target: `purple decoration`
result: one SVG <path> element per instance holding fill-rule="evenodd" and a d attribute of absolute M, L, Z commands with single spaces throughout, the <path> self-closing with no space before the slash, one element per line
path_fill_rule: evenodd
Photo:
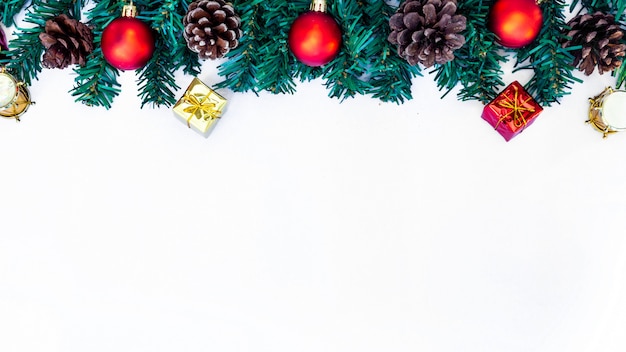
<path fill-rule="evenodd" d="M 2 28 L 0 26 L 0 46 L 1 50 L 8 50 L 8 47 L 6 37 L 4 32 Z"/>

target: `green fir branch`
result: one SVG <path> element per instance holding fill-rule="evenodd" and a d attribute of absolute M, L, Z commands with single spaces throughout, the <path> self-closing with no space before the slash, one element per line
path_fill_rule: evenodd
<path fill-rule="evenodd" d="M 373 41 L 373 34 L 371 29 L 367 28 L 363 20 L 363 12 L 359 0 L 335 0 L 329 8 L 329 12 L 339 23 L 342 29 L 343 35 L 342 49 L 337 57 L 324 67 L 325 86 L 329 89 L 329 97 L 339 98 L 343 101 L 347 98 L 365 94 L 371 90 L 371 85 L 367 77 L 369 70 L 369 58 L 362 53 Z"/>
<path fill-rule="evenodd" d="M 322 67 L 309 67 L 296 60 L 288 48 L 288 31 L 295 18 L 308 10 L 311 0 L 296 0 L 288 2 L 278 2 L 251 0 L 235 2 L 236 10 L 242 19 L 244 34 L 239 47 L 231 51 L 227 56 L 228 60 L 219 66 L 219 74 L 226 79 L 216 84 L 216 88 L 229 88 L 235 91 L 257 91 L 265 90 L 275 93 L 293 93 L 296 88 L 294 80 L 307 81 L 322 77 L 331 97 L 343 99 L 360 94 L 371 94 L 384 101 L 400 102 L 411 98 L 411 79 L 419 73 L 419 69 L 408 65 L 405 61 L 398 57 L 386 39 L 389 33 L 388 18 L 394 10 L 383 2 L 370 0 L 366 6 L 359 0 L 337 0 L 329 3 L 327 10 L 337 21 L 342 29 L 342 48 L 337 58 Z"/>
<path fill-rule="evenodd" d="M 261 20 L 262 6 L 263 0 L 246 0 L 242 1 L 234 1 L 235 10 L 241 18 L 241 25 L 244 32 L 238 47 L 230 51 L 226 56 L 227 61 L 218 66 L 218 74 L 225 79 L 215 84 L 214 88 L 227 88 L 237 92 L 242 92 L 251 91 L 257 94 L 257 80 L 256 78 L 257 70 L 256 66 L 260 63 L 257 53 L 261 43 L 257 37 L 263 37 L 262 29 L 259 24 Z"/>
<path fill-rule="evenodd" d="M 174 60 L 172 53 L 174 53 L 165 42 L 163 37 L 159 37 L 156 41 L 155 46 L 156 50 L 153 56 L 145 67 L 140 70 L 140 74 L 138 79 L 139 87 L 139 96 L 142 102 L 141 108 L 148 104 L 156 107 L 161 106 L 171 106 L 176 102 L 175 91 L 181 88 L 175 83 L 174 71 L 171 64 Z"/>
<path fill-rule="evenodd" d="M 186 74 L 195 75 L 199 75 L 201 66 L 197 53 L 191 51 L 187 49 L 186 42 L 182 35 L 184 29 L 183 22 L 183 18 L 187 11 L 190 0 L 171 0 L 165 1 L 153 0 L 145 6 L 145 7 L 137 17 L 147 22 L 162 38 L 172 52 L 172 70 L 175 71 L 182 68 Z"/>
<path fill-rule="evenodd" d="M 70 92 L 77 102 L 81 102 L 90 106 L 101 106 L 109 109 L 115 97 L 119 95 L 120 91 L 120 85 L 117 79 L 119 75 L 118 70 L 107 63 L 104 58 L 100 47 L 101 35 L 104 28 L 114 19 L 118 17 L 125 2 L 124 0 L 93 0 L 97 3 L 88 14 L 88 19 L 94 34 L 94 45 L 96 49 L 89 57 L 85 66 L 74 68 L 76 74 L 74 87 Z"/>
<path fill-rule="evenodd" d="M 622 59 L 622 64 L 618 67 L 612 72 L 612 75 L 616 77 L 616 88 L 622 88 L 624 85 L 626 81 L 626 65 Z M 620 40 L 622 44 L 626 44 L 626 37 L 624 37 Z M 626 30 L 624 28 L 624 24 L 623 22 L 619 24 L 622 28 L 622 30 Z"/>
<path fill-rule="evenodd" d="M 389 24 L 389 18 L 395 13 L 395 9 L 384 1 L 374 0 L 368 0 L 364 9 L 364 18 L 367 26 L 373 30 L 371 44 L 364 49 L 364 56 L 369 58 L 369 82 L 371 86 L 369 92 L 373 97 L 385 102 L 392 102 L 400 104 L 407 100 L 412 99 L 411 88 L 413 78 L 421 74 L 419 66 L 411 65 L 397 54 L 397 49 L 387 39 L 391 31 Z"/>
<path fill-rule="evenodd" d="M 23 9 L 31 3 L 31 0 L 3 0 L 0 6 L 0 22 L 1 22 L 8 27 L 15 26 L 15 16 L 20 13 Z"/>
<path fill-rule="evenodd" d="M 574 10 L 580 2 L 581 7 L 589 13 L 593 13 L 599 11 L 608 14 L 614 15 L 616 20 L 620 20 L 621 16 L 623 15 L 626 8 L 626 0 L 581 0 L 583 1 L 576 0 L 572 0 L 569 8 L 570 12 Z"/>
<path fill-rule="evenodd" d="M 554 102 L 558 103 L 563 96 L 568 94 L 573 83 L 582 81 L 574 76 L 572 70 L 573 57 L 570 52 L 574 48 L 564 48 L 560 45 L 566 38 L 564 29 L 566 25 L 564 12 L 565 4 L 563 0 L 552 0 L 541 3 L 544 21 L 540 34 L 533 44 L 517 50 L 517 66 L 525 62 L 529 63 L 514 70 L 532 69 L 535 73 L 525 87 L 529 94 L 533 95 L 538 104 L 550 106 Z"/>
<path fill-rule="evenodd" d="M 105 61 L 100 48 L 98 46 L 91 55 L 85 66 L 73 69 L 77 75 L 75 79 L 75 87 L 69 92 L 75 97 L 75 101 L 83 103 L 89 106 L 102 106 L 109 110 L 115 97 L 119 95 L 121 89 L 117 79 L 120 72 Z"/>
<path fill-rule="evenodd" d="M 502 49 L 495 41 L 495 36 L 487 29 L 487 19 L 489 8 L 494 1 L 468 0 L 459 3 L 457 13 L 463 14 L 467 19 L 466 30 L 464 34 L 466 42 L 462 47 L 454 52 L 455 56 L 454 60 L 439 66 L 431 72 L 436 72 L 435 79 L 440 90 L 445 89 L 447 94 L 460 83 L 462 87 L 457 95 L 460 100 L 478 100 L 486 104 L 495 98 L 504 83 L 501 78 L 503 73 L 500 65 L 508 59 L 502 53 Z"/>
<path fill-rule="evenodd" d="M 176 9 L 170 13 L 169 19 L 170 27 L 173 31 L 170 36 L 174 41 L 177 45 L 175 46 L 174 57 L 175 58 L 174 65 L 177 70 L 182 68 L 184 73 L 189 75 L 196 76 L 200 74 L 201 68 L 201 64 L 197 53 L 192 51 L 187 48 L 186 41 L 183 36 L 184 27 L 183 22 L 183 18 L 187 12 L 191 0 L 178 0 Z"/>
<path fill-rule="evenodd" d="M 74 18 L 75 14 L 74 0 L 69 0 L 55 1 L 35 0 L 25 16 L 24 22 L 28 27 L 18 27 L 17 38 L 13 39 L 10 44 L 10 49 L 5 56 L 0 62 L 6 65 L 9 70 L 14 73 L 17 77 L 28 85 L 35 79 L 42 70 L 41 59 L 44 49 L 39 38 L 39 34 L 43 31 L 47 20 L 60 14 L 67 13 Z"/>
<path fill-rule="evenodd" d="M 262 23 L 264 24 L 264 32 L 267 34 L 271 33 L 271 38 L 265 34 L 262 39 L 264 44 L 258 47 L 257 56 L 258 54 L 257 74 L 256 78 L 257 82 L 257 90 L 265 90 L 275 94 L 286 93 L 293 94 L 296 89 L 293 77 L 293 71 L 294 59 L 290 53 L 288 47 L 288 34 L 290 25 L 296 17 L 294 11 L 291 11 L 293 7 L 285 1 L 271 3 L 267 2 L 262 3 L 263 11 Z"/>
<path fill-rule="evenodd" d="M 174 77 L 176 70 L 180 67 L 178 63 L 183 62 L 183 56 L 186 50 L 181 34 L 183 29 L 182 20 L 182 15 L 177 12 L 181 9 L 181 3 L 188 4 L 185 0 L 167 0 L 165 1 L 154 1 L 147 3 L 139 18 L 147 22 L 156 33 L 154 54 L 145 67 L 139 70 L 139 95 L 142 101 L 142 107 L 148 104 L 155 106 L 172 106 L 176 100 L 174 92 L 180 88 L 176 83 Z"/>

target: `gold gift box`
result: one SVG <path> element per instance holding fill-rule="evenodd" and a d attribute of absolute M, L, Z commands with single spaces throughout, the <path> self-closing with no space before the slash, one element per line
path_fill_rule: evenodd
<path fill-rule="evenodd" d="M 197 78 L 194 78 L 181 99 L 174 105 L 173 110 L 176 115 L 186 121 L 188 127 L 193 128 L 205 135 L 221 116 L 228 101 L 210 88 Z"/>

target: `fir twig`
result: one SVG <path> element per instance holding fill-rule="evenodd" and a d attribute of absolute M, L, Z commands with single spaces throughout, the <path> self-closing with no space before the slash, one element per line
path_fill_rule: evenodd
<path fill-rule="evenodd" d="M 373 97 L 385 102 L 403 103 L 405 99 L 412 99 L 411 88 L 412 80 L 416 75 L 421 75 L 419 67 L 411 65 L 396 54 L 396 49 L 387 39 L 391 31 L 389 24 L 389 18 L 394 14 L 395 9 L 384 1 L 374 0 L 368 0 L 364 12 L 364 18 L 367 26 L 373 30 L 373 41 L 364 50 L 363 56 L 369 59 L 369 82 L 371 86 L 369 92 Z"/>
<path fill-rule="evenodd" d="M 39 34 L 43 31 L 47 20 L 60 14 L 69 12 L 70 16 L 77 18 L 80 14 L 73 5 L 74 0 L 66 0 L 49 2 L 44 0 L 35 0 L 25 16 L 24 22 L 29 26 L 26 28 L 18 27 L 17 38 L 11 41 L 9 50 L 1 61 L 2 63 L 7 65 L 8 69 L 14 73 L 17 77 L 28 85 L 33 81 L 42 70 L 41 59 L 44 49 L 39 38 Z"/>
<path fill-rule="evenodd" d="M 100 46 L 102 30 L 114 19 L 119 16 L 120 10 L 125 3 L 125 0 L 93 0 L 97 3 L 89 13 L 88 19 L 94 33 L 94 44 L 96 48 L 87 61 L 85 67 L 77 67 L 74 70 L 77 75 L 75 79 L 75 86 L 71 91 L 72 96 L 76 96 L 76 101 L 81 102 L 90 106 L 102 106 L 109 110 L 115 97 L 119 95 L 120 91 L 120 85 L 117 80 L 119 74 L 118 70 L 108 64 L 104 58 Z"/>
<path fill-rule="evenodd" d="M 446 89 L 444 96 L 460 83 L 462 87 L 458 94 L 459 99 L 464 100 L 474 99 L 487 103 L 493 99 L 504 84 L 501 77 L 503 73 L 500 64 L 506 61 L 506 57 L 502 53 L 501 47 L 495 43 L 495 37 L 487 28 L 487 20 L 488 10 L 493 1 L 468 0 L 459 2 L 457 13 L 463 14 L 467 19 L 466 30 L 464 34 L 466 41 L 465 45 L 454 52 L 456 59 L 438 67 L 432 72 L 436 72 L 435 80 L 440 89 Z"/>
<path fill-rule="evenodd" d="M 154 55 L 145 67 L 141 71 L 138 79 L 139 87 L 139 95 L 142 101 L 142 108 L 148 104 L 155 106 L 172 106 L 176 101 L 174 92 L 180 88 L 175 82 L 174 71 L 171 64 L 174 60 L 171 50 L 167 44 L 163 42 L 163 38 L 158 38 L 155 45 L 156 49 Z"/>
<path fill-rule="evenodd" d="M 534 74 L 525 87 L 529 94 L 533 95 L 538 103 L 549 106 L 553 103 L 558 102 L 561 97 L 568 94 L 572 83 L 583 81 L 573 76 L 572 69 L 573 56 L 569 53 L 573 48 L 562 48 L 561 43 L 565 37 L 563 28 L 566 27 L 563 10 L 565 6 L 563 0 L 543 1 L 542 6 L 544 22 L 540 34 L 533 44 L 517 50 L 517 66 L 528 60 L 529 63 L 514 70 L 529 69 L 534 70 Z"/>
<path fill-rule="evenodd" d="M 258 59 L 256 81 L 257 79 L 257 90 L 266 90 L 273 93 L 288 93 L 293 94 L 295 91 L 295 83 L 293 79 L 293 68 L 294 61 L 288 49 L 288 32 L 291 24 L 295 18 L 289 2 L 284 1 L 270 3 L 268 2 L 262 2 L 263 12 L 264 33 L 271 33 L 271 36 L 263 35 L 263 41 L 264 45 L 259 46 L 257 51 Z"/>
<path fill-rule="evenodd" d="M 235 1 L 236 10 L 240 17 L 242 27 L 245 28 L 244 33 L 240 41 L 240 45 L 226 55 L 227 61 L 218 66 L 219 75 L 225 78 L 214 86 L 217 88 L 228 88 L 236 92 L 244 92 L 248 91 L 257 92 L 257 66 L 260 62 L 257 54 L 262 43 L 258 39 L 263 37 L 262 29 L 259 24 L 262 19 L 260 12 L 262 12 L 261 4 L 264 0 Z"/>
<path fill-rule="evenodd" d="M 589 13 L 593 13 L 597 11 L 600 11 L 604 13 L 614 15 L 616 20 L 620 20 L 626 8 L 626 0 L 581 0 L 583 1 L 576 0 L 572 0 L 569 8 L 570 12 L 580 3 L 582 8 L 586 10 Z"/>
<path fill-rule="evenodd" d="M 15 25 L 15 16 L 23 10 L 23 9 L 30 4 L 31 0 L 3 0 L 2 4 L 0 4 L 0 22 L 9 27 Z"/>
<path fill-rule="evenodd" d="M 175 11 L 171 12 L 168 19 L 170 32 L 168 35 L 171 43 L 175 42 L 177 44 L 174 51 L 174 65 L 176 70 L 182 68 L 184 73 L 195 76 L 200 74 L 201 65 L 197 53 L 187 49 L 185 38 L 184 40 L 183 35 L 184 28 L 183 19 L 187 11 L 191 0 L 179 0 Z"/>
<path fill-rule="evenodd" d="M 149 23 L 156 33 L 155 48 L 154 54 L 146 66 L 139 70 L 140 74 L 138 79 L 139 87 L 139 95 L 142 101 L 142 107 L 149 103 L 155 106 L 172 106 L 176 100 L 174 93 L 179 87 L 175 81 L 174 74 L 177 68 L 176 62 L 181 62 L 182 58 L 175 55 L 184 55 L 184 50 L 179 49 L 183 45 L 179 37 L 182 32 L 182 17 L 177 12 L 181 0 L 167 0 L 165 1 L 154 1 L 148 4 L 146 9 L 141 12 L 141 19 Z"/>
<path fill-rule="evenodd" d="M 240 15 L 245 32 L 239 47 L 227 54 L 229 60 L 219 66 L 220 75 L 226 79 L 215 86 L 221 88 L 227 87 L 235 91 L 254 91 L 266 90 L 276 93 L 293 93 L 295 89 L 294 78 L 303 81 L 308 81 L 322 76 L 330 96 L 343 99 L 360 94 L 371 94 L 384 101 L 401 102 L 411 97 L 411 79 L 419 73 L 419 69 L 408 65 L 405 61 L 395 55 L 386 39 L 389 31 L 388 18 L 394 10 L 383 2 L 372 0 L 364 7 L 362 2 L 355 0 L 336 0 L 329 4 L 328 11 L 337 21 L 342 29 L 343 45 L 338 57 L 324 67 L 310 67 L 301 63 L 289 52 L 287 41 L 289 28 L 297 16 L 306 11 L 311 0 L 295 0 L 287 3 L 255 0 L 235 2 L 236 9 Z"/>
<path fill-rule="evenodd" d="M 371 86 L 367 78 L 369 63 L 369 58 L 363 52 L 373 41 L 372 30 L 368 28 L 363 22 L 363 18 L 361 6 L 359 0 L 336 0 L 329 9 L 334 18 L 338 20 L 343 32 L 343 47 L 338 56 L 332 61 L 324 67 L 325 71 L 323 77 L 326 81 L 325 84 L 329 91 L 329 96 L 339 98 L 343 100 L 349 97 L 353 97 L 357 94 L 364 94 L 370 91 Z"/>

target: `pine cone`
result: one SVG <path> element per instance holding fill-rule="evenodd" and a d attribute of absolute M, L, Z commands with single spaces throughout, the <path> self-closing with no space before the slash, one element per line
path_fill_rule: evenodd
<path fill-rule="evenodd" d="M 457 0 L 405 0 L 399 7 L 395 14 L 391 16 L 389 21 L 391 32 L 388 38 L 389 42 L 398 46 L 398 54 L 405 59 L 412 65 L 420 63 L 425 67 L 429 67 L 435 64 L 443 64 L 454 59 L 453 51 L 461 47 L 465 42 L 465 37 L 460 33 L 466 29 L 466 18 L 462 15 L 455 14 L 457 9 Z"/>
<path fill-rule="evenodd" d="M 45 68 L 64 68 L 72 64 L 85 65 L 87 56 L 93 51 L 94 47 L 93 41 L 94 37 L 91 29 L 84 24 L 63 14 L 46 21 L 45 28 L 45 32 L 40 33 L 39 37 L 43 46 L 47 49 L 43 56 L 42 63 Z"/>
<path fill-rule="evenodd" d="M 624 34 L 620 27 L 619 23 L 614 20 L 614 16 L 600 12 L 592 14 L 584 14 L 576 16 L 567 23 L 571 29 L 566 34 L 570 39 L 564 41 L 562 45 L 564 48 L 581 45 L 581 49 L 572 51 L 574 58 L 573 65 L 578 67 L 586 75 L 590 75 L 597 65 L 600 74 L 612 71 L 621 65 L 626 47 L 621 40 Z"/>
<path fill-rule="evenodd" d="M 221 0 L 199 0 L 191 3 L 188 8 L 188 12 L 183 19 L 184 31 L 184 36 L 187 42 L 188 47 L 193 51 L 198 53 L 201 59 L 214 59 L 221 58 L 231 50 L 237 47 L 242 34 L 240 27 L 241 21 L 239 17 L 235 12 L 232 4 Z"/>

